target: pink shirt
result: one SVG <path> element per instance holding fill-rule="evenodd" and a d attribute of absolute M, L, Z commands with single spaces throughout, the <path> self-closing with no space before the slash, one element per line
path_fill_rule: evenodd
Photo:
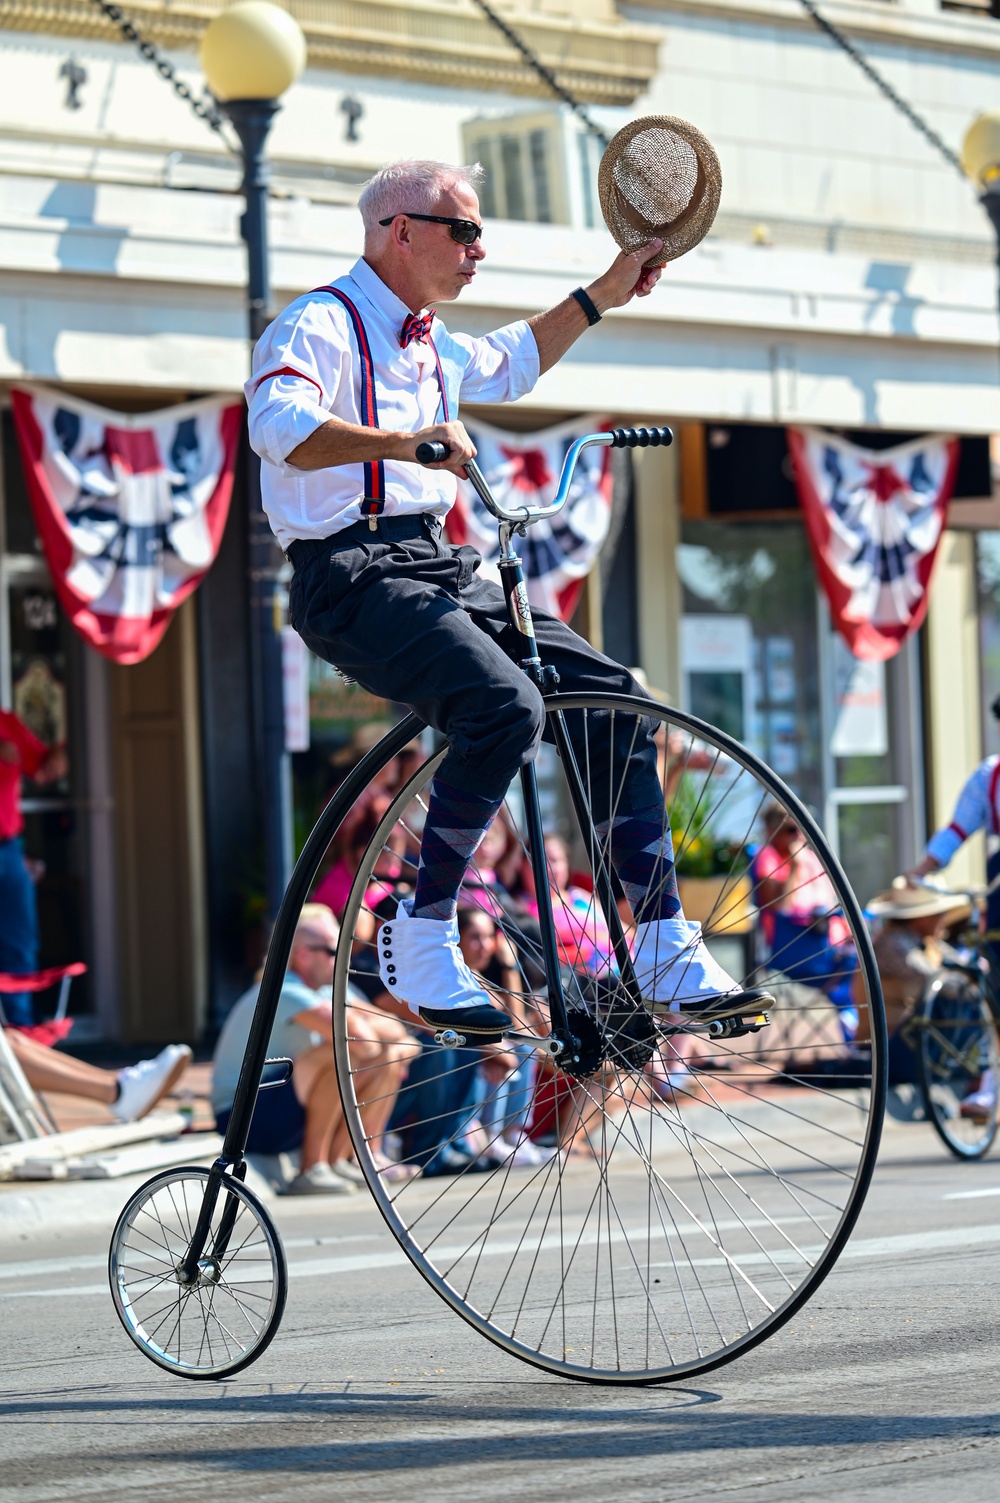
<path fill-rule="evenodd" d="M 770 939 L 773 934 L 773 915 L 778 912 L 802 923 L 818 914 L 827 915 L 840 906 L 838 897 L 817 856 L 807 845 L 793 856 L 783 856 L 774 846 L 766 845 L 758 852 L 753 861 L 755 882 L 770 879 L 783 883 L 788 880 L 794 861 L 795 873 L 793 885 L 786 895 L 763 911 L 761 917 L 765 935 Z M 848 926 L 841 917 L 830 917 L 829 941 L 837 945 L 849 936 Z"/>

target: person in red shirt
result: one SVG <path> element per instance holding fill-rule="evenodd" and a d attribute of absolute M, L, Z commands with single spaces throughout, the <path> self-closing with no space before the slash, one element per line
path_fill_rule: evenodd
<path fill-rule="evenodd" d="M 0 973 L 29 974 L 38 969 L 39 936 L 35 890 L 25 862 L 22 833 L 24 822 L 20 804 L 21 778 L 27 776 L 37 783 L 51 782 L 65 775 L 67 764 L 63 747 L 48 748 L 13 712 L 0 710 Z M 16 1026 L 30 1025 L 34 1019 L 31 996 L 27 993 L 4 994 L 2 1004 L 5 1021 Z"/>

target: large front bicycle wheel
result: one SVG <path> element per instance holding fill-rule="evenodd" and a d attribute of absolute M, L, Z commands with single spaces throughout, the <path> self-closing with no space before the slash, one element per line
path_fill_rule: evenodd
<path fill-rule="evenodd" d="M 954 973 L 934 980 L 928 988 L 911 1031 L 917 1034 L 918 1073 L 926 1114 L 944 1145 L 959 1159 L 983 1158 L 995 1139 L 998 1126 L 998 1086 L 1000 1067 L 996 1025 L 987 999 L 975 982 Z"/>
<path fill-rule="evenodd" d="M 484 850 L 491 870 L 470 869 L 460 903 L 476 907 L 480 944 L 494 924 L 512 949 L 516 970 L 483 965 L 486 981 L 520 1020 L 505 1051 L 443 1047 L 415 1026 L 408 1046 L 409 1078 L 393 1104 L 392 1141 L 403 1164 L 425 1170 L 410 1180 L 370 1151 L 388 1108 L 362 1047 L 382 1016 L 373 980 L 377 924 L 413 877 L 434 757 L 394 792 L 364 854 L 346 908 L 334 987 L 335 1043 L 343 1099 L 358 1156 L 387 1223 L 415 1266 L 461 1316 L 505 1350 L 541 1368 L 571 1378 L 612 1383 L 651 1383 L 700 1374 L 746 1351 L 789 1319 L 830 1271 L 858 1215 L 877 1153 L 885 1086 L 883 1009 L 870 942 L 857 904 L 817 825 L 789 789 L 744 748 L 690 716 L 642 701 L 615 696 L 557 696 L 547 701 L 548 716 L 565 715 L 587 799 L 613 818 L 582 832 L 560 759 L 544 744 L 538 770 L 567 996 L 591 1054 L 587 1072 L 562 1070 L 541 1042 L 548 1031 L 540 942 L 529 891 L 504 892 L 491 869 L 527 872 L 524 808 L 514 788 Z M 737 1037 L 621 1019 L 622 995 L 604 913 L 593 894 L 595 869 L 615 865 L 625 783 L 600 748 L 638 753 L 649 731 L 656 732 L 663 828 L 671 826 L 686 916 L 701 919 L 710 948 L 736 981 L 768 987 L 776 1005 Z M 797 826 L 795 882 L 811 921 L 789 944 L 773 920 L 775 861 L 751 854 L 765 841 L 763 815 Z M 630 908 L 618 890 L 627 938 L 635 931 Z"/>

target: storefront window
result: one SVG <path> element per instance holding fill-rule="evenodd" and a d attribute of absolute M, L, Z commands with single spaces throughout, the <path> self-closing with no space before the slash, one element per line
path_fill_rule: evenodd
<path fill-rule="evenodd" d="M 887 664 L 856 660 L 831 624 L 817 581 L 805 533 L 799 523 L 687 522 L 683 527 L 678 567 L 683 589 L 681 652 L 687 709 L 736 737 L 762 758 L 812 809 L 860 898 L 865 902 L 915 859 L 923 838 L 919 676 L 913 639 Z"/>
<path fill-rule="evenodd" d="M 731 734 L 764 759 L 819 815 L 823 800 L 815 577 L 804 534 L 799 524 L 708 523 L 685 522 L 677 564 L 683 589 L 682 660 L 687 707 L 695 714 Z"/>

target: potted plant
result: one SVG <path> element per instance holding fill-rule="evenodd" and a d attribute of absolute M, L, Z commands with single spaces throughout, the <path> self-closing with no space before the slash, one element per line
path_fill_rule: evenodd
<path fill-rule="evenodd" d="M 689 775 L 680 779 L 671 802 L 670 822 L 675 854 L 675 867 L 681 900 L 686 918 L 701 922 L 711 933 L 747 933 L 753 926 L 752 882 L 749 872 L 749 855 L 744 845 L 716 833 L 712 827 L 713 805 L 710 785 L 702 782 L 696 787 Z"/>

